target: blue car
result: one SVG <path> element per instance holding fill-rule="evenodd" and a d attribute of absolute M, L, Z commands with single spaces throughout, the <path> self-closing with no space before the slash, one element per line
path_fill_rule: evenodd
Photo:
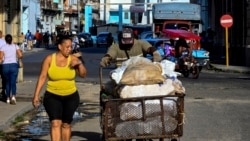
<path fill-rule="evenodd" d="M 103 46 L 107 47 L 107 40 L 106 39 L 110 32 L 100 32 L 96 37 L 96 43 L 97 47 L 99 47 Z"/>

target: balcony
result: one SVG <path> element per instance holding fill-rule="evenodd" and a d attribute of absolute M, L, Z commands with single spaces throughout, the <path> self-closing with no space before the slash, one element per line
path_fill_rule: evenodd
<path fill-rule="evenodd" d="M 60 4 L 52 2 L 54 1 L 52 0 L 41 0 L 40 3 L 41 8 L 45 10 L 54 10 L 55 11 L 62 10 L 62 8 L 60 8 Z"/>

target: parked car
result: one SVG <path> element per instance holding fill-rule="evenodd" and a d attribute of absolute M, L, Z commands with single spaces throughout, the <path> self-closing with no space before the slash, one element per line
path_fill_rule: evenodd
<path fill-rule="evenodd" d="M 90 33 L 89 33 L 81 32 L 83 33 L 79 33 L 78 35 L 80 47 L 93 47 L 93 40 Z"/>
<path fill-rule="evenodd" d="M 170 39 L 166 38 L 146 38 L 141 40 L 144 40 L 150 43 L 153 47 L 157 48 L 163 44 L 170 44 Z"/>
<path fill-rule="evenodd" d="M 146 32 L 142 32 L 140 35 L 140 39 L 144 39 L 153 38 L 153 32 L 151 31 L 144 31 Z"/>
<path fill-rule="evenodd" d="M 152 26 L 147 24 L 146 25 L 142 24 L 137 24 L 139 25 L 127 25 L 123 27 L 133 28 L 131 29 L 135 32 L 133 33 L 137 35 L 134 36 L 137 36 L 138 39 L 141 39 L 141 33 L 149 31 L 153 32 L 152 31 Z"/>
<path fill-rule="evenodd" d="M 101 32 L 97 35 L 96 39 L 96 43 L 97 47 L 99 47 L 103 46 L 107 47 L 107 43 L 106 39 L 108 35 L 110 32 Z"/>

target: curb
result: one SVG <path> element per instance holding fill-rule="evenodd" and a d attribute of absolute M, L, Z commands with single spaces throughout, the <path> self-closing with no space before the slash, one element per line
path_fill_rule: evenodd
<path fill-rule="evenodd" d="M 235 66 L 231 66 L 227 67 L 228 66 L 214 64 L 210 64 L 211 68 L 211 70 L 223 72 L 234 73 L 239 73 L 250 74 L 250 68 L 246 67 Z"/>
<path fill-rule="evenodd" d="M 14 114 L 10 117 L 9 118 L 6 122 L 1 124 L 0 126 L 0 130 L 5 130 L 9 128 L 12 124 L 15 119 L 19 116 L 31 110 L 32 110 L 33 106 L 29 103 L 31 102 L 26 102 L 24 103 L 29 104 L 27 105 L 23 108 L 17 112 L 14 113 L 16 114 Z M 17 106 L 19 105 L 15 105 L 13 106 Z"/>

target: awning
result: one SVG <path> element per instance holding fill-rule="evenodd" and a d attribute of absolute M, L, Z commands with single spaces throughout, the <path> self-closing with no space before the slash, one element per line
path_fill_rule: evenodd
<path fill-rule="evenodd" d="M 166 29 L 162 31 L 164 32 L 162 33 L 167 34 L 165 35 L 169 38 L 179 38 L 181 37 L 187 40 L 200 40 L 201 38 L 201 37 L 191 32 L 184 30 L 170 29 Z"/>

